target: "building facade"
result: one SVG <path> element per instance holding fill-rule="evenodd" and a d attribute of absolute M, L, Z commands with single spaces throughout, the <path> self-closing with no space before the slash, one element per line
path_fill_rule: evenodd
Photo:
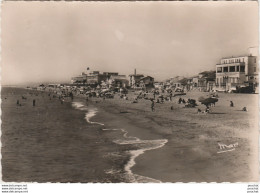
<path fill-rule="evenodd" d="M 235 90 L 241 87 L 251 86 L 255 89 L 258 85 L 258 60 L 256 56 L 250 56 L 252 55 L 248 56 L 234 57 L 229 58 L 225 58 L 221 59 L 220 64 L 216 64 L 216 90 L 226 91 Z"/>
<path fill-rule="evenodd" d="M 120 87 L 120 88 L 123 87 L 125 88 L 129 86 L 129 81 L 127 79 L 126 75 L 120 75 L 116 74 L 118 75 L 111 75 L 108 80 L 108 82 L 107 80 L 109 86 Z"/>
<path fill-rule="evenodd" d="M 129 77 L 129 81 L 130 87 L 139 87 L 140 85 L 139 84 L 142 77 L 143 79 L 144 75 L 142 74 L 130 74 Z"/>
<path fill-rule="evenodd" d="M 80 76 L 72 77 L 71 79 L 71 83 L 74 84 L 82 84 L 84 80 L 84 78 L 81 74 Z"/>
<path fill-rule="evenodd" d="M 154 85 L 154 78 L 150 76 L 146 76 L 146 77 L 141 78 L 139 83 L 140 85 L 140 87 L 146 87 L 150 86 L 153 87 Z"/>

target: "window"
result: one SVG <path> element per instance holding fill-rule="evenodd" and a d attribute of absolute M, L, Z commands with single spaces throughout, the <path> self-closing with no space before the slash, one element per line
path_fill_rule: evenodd
<path fill-rule="evenodd" d="M 236 66 L 236 71 L 239 72 L 239 66 Z"/>
<path fill-rule="evenodd" d="M 245 72 L 245 66 L 240 66 L 240 72 Z"/>
<path fill-rule="evenodd" d="M 235 72 L 235 66 L 230 66 L 229 68 L 229 72 Z"/>
<path fill-rule="evenodd" d="M 254 72 L 256 72 L 256 67 L 254 67 Z"/>
<path fill-rule="evenodd" d="M 217 69 L 217 73 L 221 73 L 222 71 L 222 67 L 218 67 Z"/>
<path fill-rule="evenodd" d="M 255 59 L 255 64 L 256 62 L 256 57 Z"/>
<path fill-rule="evenodd" d="M 228 67 L 224 67 L 223 70 L 224 72 L 228 72 Z"/>

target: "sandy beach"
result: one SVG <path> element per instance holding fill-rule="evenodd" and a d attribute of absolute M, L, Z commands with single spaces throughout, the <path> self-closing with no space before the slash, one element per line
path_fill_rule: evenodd
<path fill-rule="evenodd" d="M 196 108 L 184 108 L 183 104 L 177 104 L 179 97 L 174 97 L 172 101 L 168 101 L 163 104 L 155 104 L 155 111 L 151 112 L 151 101 L 142 99 L 137 103 L 132 103 L 136 93 L 129 93 L 129 100 L 120 99 L 119 95 L 115 95 L 114 99 L 93 98 L 87 102 L 83 98 L 77 97 L 72 101 L 68 100 L 61 104 L 57 98 L 51 98 L 47 94 L 23 89 L 2 88 L 2 157 L 3 181 L 30 182 L 119 182 L 242 182 L 257 181 L 258 177 L 257 170 L 258 165 L 257 160 L 258 135 L 257 126 L 257 95 L 249 94 L 234 94 L 220 93 L 218 102 L 210 114 L 197 114 L 197 108 L 205 109 L 205 105 L 200 105 Z M 191 98 L 197 99 L 208 94 L 195 91 L 181 97 L 186 99 Z M 231 145 L 237 144 L 232 151 L 221 152 L 219 144 Z M 230 99 L 235 103 L 234 107 L 229 107 Z M 16 102 L 19 97 L 22 106 L 17 106 Z M 36 107 L 32 106 L 32 99 L 36 99 Z M 248 108 L 248 112 L 241 111 L 244 106 Z M 27 97 L 26 101 L 21 99 L 22 95 Z"/>
<path fill-rule="evenodd" d="M 220 94 L 219 102 L 212 108 L 213 112 L 209 114 L 196 114 L 197 108 L 184 108 L 184 105 L 177 104 L 178 97 L 174 97 L 173 101 L 155 105 L 155 112 L 151 112 L 150 105 L 151 101 L 144 101 L 134 104 L 131 103 L 131 96 L 129 101 L 122 100 L 118 102 L 119 99 L 110 100 L 102 103 L 98 103 L 100 107 L 111 113 L 116 114 L 119 119 L 123 121 L 122 117 L 129 123 L 138 127 L 127 127 L 130 136 L 136 136 L 141 139 L 167 139 L 168 142 L 163 147 L 151 151 L 147 151 L 143 154 L 136 158 L 136 165 L 132 168 L 133 172 L 140 175 L 158 179 L 163 182 L 236 182 L 257 181 L 257 149 L 258 145 L 257 116 L 256 108 L 257 104 L 257 95 L 243 94 Z M 238 147 L 233 151 L 220 153 L 219 143 L 228 145 L 238 143 Z M 200 96 L 206 96 L 208 93 L 192 92 L 184 96 L 185 99 L 192 98 L 196 99 Z M 236 105 L 232 108 L 228 106 L 231 99 Z M 242 108 L 247 105 L 248 111 L 243 113 Z M 199 105 L 198 108 L 204 109 L 205 105 Z M 174 110 L 169 109 L 173 104 Z"/>

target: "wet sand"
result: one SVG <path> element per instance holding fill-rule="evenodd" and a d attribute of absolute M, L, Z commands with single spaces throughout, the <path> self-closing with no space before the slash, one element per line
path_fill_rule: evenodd
<path fill-rule="evenodd" d="M 84 105 L 85 109 L 76 109 L 70 101 L 60 104 L 57 98 L 49 101 L 49 97 L 36 98 L 36 107 L 32 107 L 32 99 L 23 102 L 24 106 L 19 107 L 15 105 L 17 96 L 25 90 L 21 90 L 13 96 L 2 92 L 2 121 L 2 155 L 3 181 L 72 182 L 215 182 L 238 182 L 257 181 L 257 157 L 258 135 L 255 109 L 256 105 L 257 95 L 250 95 L 220 94 L 220 98 L 212 114 L 197 114 L 197 108 L 185 108 L 177 103 L 178 97 L 174 98 L 172 102 L 166 102 L 162 104 L 155 104 L 155 112 L 151 112 L 150 106 L 151 102 L 147 100 L 142 100 L 134 105 L 131 101 L 135 96 L 131 93 L 128 101 L 121 99 L 117 96 L 113 99 L 105 100 L 94 98 L 87 103 L 82 99 L 77 98 L 73 101 Z M 230 144 L 239 143 L 233 152 L 218 153 L 219 149 L 218 143 Z M 197 98 L 208 93 L 192 92 L 182 98 Z M 91 109 L 97 109 L 94 117 L 88 117 L 89 124 L 86 119 L 86 114 Z M 229 100 L 233 100 L 235 107 L 229 108 Z M 240 111 L 244 106 L 248 108 L 248 112 Z M 174 106 L 173 112 L 169 107 Z"/>
<path fill-rule="evenodd" d="M 163 182 L 239 182 L 258 181 L 258 174 L 257 170 L 258 166 L 258 133 L 257 126 L 258 122 L 257 117 L 257 101 L 258 95 L 242 94 L 220 94 L 219 101 L 211 114 L 197 114 L 197 108 L 205 109 L 205 105 L 200 105 L 196 108 L 184 108 L 184 104 L 176 104 L 179 97 L 175 97 L 172 102 L 166 102 L 163 104 L 155 104 L 155 113 L 150 110 L 151 102 L 147 100 L 142 100 L 135 104 L 131 103 L 134 95 L 129 94 L 129 101 L 124 100 L 117 98 L 98 103 L 98 106 L 108 114 L 116 115 L 114 119 L 118 120 L 117 125 L 123 125 L 128 132 L 130 136 L 135 136 L 141 139 L 164 139 L 169 140 L 163 147 L 146 152 L 135 159 L 136 163 L 132 169 L 133 173 L 159 180 Z M 233 151 L 220 153 L 218 142 L 227 145 L 238 143 L 238 146 Z M 198 97 L 207 95 L 207 93 L 196 92 L 192 92 L 182 97 L 186 99 L 191 98 L 198 99 Z M 235 107 L 229 107 L 230 100 L 234 101 Z M 242 109 L 245 105 L 249 111 L 244 113 Z M 98 114 L 94 119 L 101 119 Z M 169 107 L 174 106 L 173 112 Z"/>

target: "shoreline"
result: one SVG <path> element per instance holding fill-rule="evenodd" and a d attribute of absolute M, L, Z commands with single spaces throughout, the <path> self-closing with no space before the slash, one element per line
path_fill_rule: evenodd
<path fill-rule="evenodd" d="M 221 99 L 214 109 L 214 113 L 206 115 L 196 113 L 196 109 L 186 108 L 176 103 L 178 98 L 174 98 L 172 102 L 167 102 L 155 105 L 155 112 L 151 112 L 150 105 L 150 101 L 144 100 L 136 104 L 131 103 L 131 97 L 128 101 L 119 98 L 117 95 L 115 99 L 108 99 L 92 98 L 87 104 L 98 109 L 98 113 L 92 112 L 92 117 L 88 117 L 88 121 L 94 123 L 89 125 L 83 111 L 79 111 L 81 122 L 83 122 L 91 128 L 98 128 L 96 132 L 102 136 L 100 140 L 110 144 L 113 150 L 109 154 L 103 156 L 112 167 L 103 170 L 109 182 L 131 182 L 131 180 L 125 178 L 125 168 L 127 163 L 131 162 L 130 169 L 133 175 L 144 177 L 145 179 L 139 178 L 140 182 L 159 182 L 152 179 L 154 179 L 164 182 L 238 182 L 257 181 L 258 177 L 254 172 L 254 168 L 257 164 L 257 153 L 253 145 L 257 139 L 253 134 L 257 133 L 254 129 L 254 115 L 252 110 L 255 99 L 253 95 L 249 95 L 245 96 L 241 95 L 220 94 Z M 168 142 L 162 147 L 149 151 L 149 149 L 141 152 L 140 148 L 147 149 L 146 142 L 160 140 L 165 138 Z M 235 143 L 239 144 L 235 150 L 227 153 L 218 154 L 218 143 L 222 143 L 228 145 Z M 243 101 L 250 96 L 252 104 L 248 106 L 249 112 L 242 112 L 239 103 L 244 106 Z M 235 108 L 228 108 L 230 96 L 235 103 Z M 81 101 L 86 104 L 84 97 L 76 96 L 73 101 Z M 232 122 L 235 116 L 239 118 L 236 123 Z M 106 125 L 95 125 L 95 121 Z M 198 93 L 188 93 L 193 97 Z M 114 142 L 121 139 L 121 143 L 117 144 Z M 131 143 L 126 143 L 129 136 Z M 174 106 L 173 110 L 170 110 L 170 106 Z M 95 182 L 102 182 L 101 178 Z M 135 143 L 137 138 L 141 141 Z M 252 159 L 255 164 L 250 164 Z M 132 151 L 132 161 L 130 156 Z M 89 165 L 93 164 L 90 160 Z M 125 140 L 123 145 L 122 140 Z"/>
<path fill-rule="evenodd" d="M 128 132 L 123 128 L 122 129 L 109 126 L 106 125 L 110 125 L 109 124 L 102 122 L 102 123 L 94 121 L 90 121 L 97 115 L 102 116 L 103 111 L 99 112 L 98 112 L 95 107 L 94 108 L 92 103 L 91 105 L 92 107 L 87 106 L 83 105 L 83 102 L 71 102 L 73 103 L 77 103 L 74 107 L 80 110 L 85 110 L 86 112 L 87 122 L 100 125 L 104 127 L 102 130 L 107 132 L 112 131 L 117 131 L 121 132 L 124 139 L 117 139 L 113 140 L 114 143 L 120 145 L 130 145 L 137 146 L 132 150 L 127 150 L 124 152 L 130 156 L 123 167 L 126 177 L 126 181 L 124 182 L 130 183 L 128 182 L 137 183 L 147 183 L 151 182 L 156 183 L 160 183 L 161 181 L 151 178 L 148 177 L 135 174 L 132 172 L 131 168 L 136 164 L 135 159 L 139 156 L 143 154 L 147 151 L 159 148 L 161 148 L 166 142 L 167 144 L 167 140 L 163 139 L 151 140 L 143 140 L 138 138 L 134 136 L 128 136 Z M 120 120 L 116 120 L 118 124 L 118 122 Z M 108 115 L 105 116 L 109 117 Z M 95 113 L 92 112 L 95 111 Z"/>
<path fill-rule="evenodd" d="M 251 110 L 254 106 L 254 101 L 248 106 L 250 112 L 244 113 L 238 109 L 242 109 L 237 104 L 235 108 L 230 109 L 228 105 L 229 100 L 222 100 L 220 104 L 215 108 L 213 113 L 208 115 L 198 115 L 194 109 L 183 108 L 178 107 L 177 102 L 167 103 L 168 108 L 172 103 L 176 108 L 174 112 L 169 109 L 167 114 L 162 115 L 158 112 L 155 113 L 150 111 L 148 102 L 145 106 L 138 107 L 138 104 L 132 104 L 131 102 L 118 99 L 108 99 L 104 102 L 100 101 L 96 105 L 107 112 L 116 114 L 119 119 L 125 118 L 134 125 L 138 126 L 140 130 L 132 128 L 125 129 L 132 135 L 142 139 L 155 139 L 166 138 L 169 142 L 162 148 L 146 152 L 135 159 L 136 164 L 132 169 L 135 174 L 145 176 L 165 182 L 235 182 L 258 181 L 258 175 L 254 172 L 257 166 L 257 149 L 252 148 L 258 143 L 256 125 L 250 124 L 255 122 L 254 112 Z M 218 154 L 219 148 L 217 143 L 223 143 L 228 145 L 239 142 L 239 146 L 235 151 L 226 153 Z M 237 95 L 221 94 L 221 97 L 235 97 L 236 103 L 242 95 Z M 242 116 L 246 116 L 241 120 L 237 119 L 237 123 L 232 122 L 233 116 Z M 158 111 L 164 110 L 166 104 L 157 107 Z M 177 171 L 176 175 L 170 171 Z M 205 116 L 212 121 L 208 122 Z M 169 157 L 171 150 L 173 155 Z M 243 95 L 246 97 L 254 95 Z M 240 172 L 235 168 L 240 168 Z M 184 166 L 191 168 L 189 169 L 182 166 Z M 187 155 L 191 155 L 190 159 Z M 161 156 L 161 160 L 157 158 Z M 100 118 L 97 115 L 96 119 Z M 223 121 L 228 116 L 227 120 Z M 222 175 L 226 173 L 226 176 Z"/>

